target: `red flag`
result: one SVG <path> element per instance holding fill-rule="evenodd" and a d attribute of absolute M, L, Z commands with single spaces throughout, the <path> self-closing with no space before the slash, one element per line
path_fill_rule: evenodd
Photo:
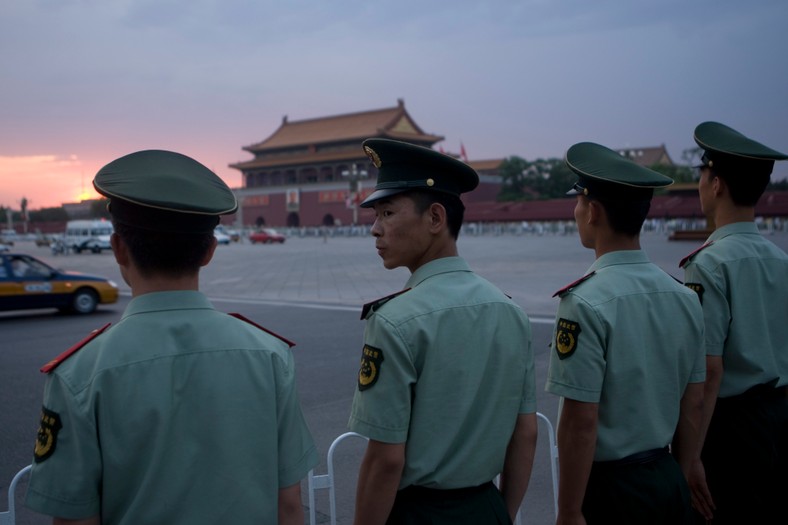
<path fill-rule="evenodd" d="M 461 141 L 460 154 L 463 161 L 468 162 L 466 151 L 462 142 Z"/>
<path fill-rule="evenodd" d="M 445 154 L 445 153 L 444 149 L 442 145 L 439 146 L 439 151 L 441 154 Z"/>

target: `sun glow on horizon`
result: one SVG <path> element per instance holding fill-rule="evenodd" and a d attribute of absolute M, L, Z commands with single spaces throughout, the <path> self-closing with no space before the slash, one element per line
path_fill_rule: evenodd
<path fill-rule="evenodd" d="M 85 184 L 83 173 L 87 168 L 82 160 L 75 154 L 64 156 L 48 154 L 16 156 L 0 156 L 0 205 L 18 209 L 22 197 L 28 200 L 30 210 L 58 207 L 65 203 L 99 198 L 92 187 Z"/>

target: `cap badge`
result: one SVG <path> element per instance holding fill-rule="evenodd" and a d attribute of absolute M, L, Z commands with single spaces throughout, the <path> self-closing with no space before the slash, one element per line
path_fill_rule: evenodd
<path fill-rule="evenodd" d="M 372 148 L 368 146 L 364 146 L 364 150 L 366 154 L 374 164 L 376 168 L 380 168 L 382 164 L 380 158 L 376 152 Z"/>
<path fill-rule="evenodd" d="M 429 188 L 430 187 L 434 186 L 435 183 L 433 179 L 431 178 L 430 178 L 426 180 L 426 183 Z"/>

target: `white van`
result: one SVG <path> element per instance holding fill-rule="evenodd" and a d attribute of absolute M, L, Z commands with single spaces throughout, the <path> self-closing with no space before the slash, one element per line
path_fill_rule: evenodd
<path fill-rule="evenodd" d="M 89 250 L 95 253 L 99 253 L 103 250 L 111 250 L 110 237 L 113 232 L 113 227 L 110 221 L 103 220 L 75 220 L 67 223 L 64 239 L 65 246 L 75 252 L 79 253 L 84 250 Z"/>

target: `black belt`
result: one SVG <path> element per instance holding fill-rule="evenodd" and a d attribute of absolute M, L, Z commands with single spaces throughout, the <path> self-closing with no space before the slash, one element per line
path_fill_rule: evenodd
<path fill-rule="evenodd" d="M 616 460 L 600 461 L 594 461 L 594 467 L 601 467 L 605 468 L 610 467 L 618 467 L 630 465 L 645 464 L 669 455 L 668 447 L 666 447 L 648 450 L 636 453 Z"/>
<path fill-rule="evenodd" d="M 770 400 L 788 397 L 788 386 L 784 386 L 775 388 L 772 383 L 759 384 L 752 387 L 740 394 L 717 399 L 718 402 L 727 403 L 727 402 L 756 401 Z"/>
<path fill-rule="evenodd" d="M 490 481 L 479 486 L 449 489 L 442 489 L 411 485 L 397 491 L 400 496 L 410 500 L 416 500 L 429 501 L 437 499 L 465 499 L 477 494 L 487 491 L 494 484 Z"/>

